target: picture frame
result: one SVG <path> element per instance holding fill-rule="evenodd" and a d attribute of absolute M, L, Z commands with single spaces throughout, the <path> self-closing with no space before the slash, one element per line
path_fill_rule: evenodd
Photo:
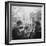
<path fill-rule="evenodd" d="M 7 2 L 5 2 L 5 44 L 7 44 L 7 45 L 14 45 L 14 44 L 43 43 L 45 42 L 45 3 L 36 3 L 36 2 L 34 3 L 34 2 L 18 2 L 18 1 L 15 2 L 15 1 L 7 1 Z M 18 23 L 18 19 L 20 23 Z M 17 25 L 16 23 L 18 23 Z M 31 18 L 29 19 L 29 18 Z M 20 23 L 22 23 L 20 24 Z M 28 27 L 26 28 L 26 27 Z M 29 28 L 27 29 L 27 28 Z M 28 30 L 29 29 L 29 31 Z M 21 21 L 20 21 L 21 20 Z M 34 25 L 33 25 L 34 24 Z M 18 32 L 19 32 L 19 33 Z M 18 34 L 17 33 L 18 33 Z M 21 35 L 22 35 L 22 36 Z"/>

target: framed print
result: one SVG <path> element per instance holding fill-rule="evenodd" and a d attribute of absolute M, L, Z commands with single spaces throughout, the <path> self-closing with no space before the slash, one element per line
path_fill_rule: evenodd
<path fill-rule="evenodd" d="M 45 4 L 44 3 L 40 3 L 26 2 L 18 2 L 8 1 L 10 2 L 5 2 L 5 44 L 10 44 L 8 45 L 13 44 L 23 44 L 26 43 L 24 44 L 29 43 L 41 43 L 45 42 Z"/>

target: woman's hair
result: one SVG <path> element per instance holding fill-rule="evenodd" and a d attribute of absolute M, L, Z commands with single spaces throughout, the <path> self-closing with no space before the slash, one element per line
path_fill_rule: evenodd
<path fill-rule="evenodd" d="M 17 26 L 21 25 L 22 24 L 21 20 L 18 20 L 17 22 Z"/>

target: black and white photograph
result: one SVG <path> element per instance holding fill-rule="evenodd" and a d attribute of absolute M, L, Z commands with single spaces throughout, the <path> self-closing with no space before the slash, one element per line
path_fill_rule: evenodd
<path fill-rule="evenodd" d="M 44 32 L 45 34 L 44 25 L 44 15 L 45 17 L 44 10 L 44 3 L 33 3 L 29 2 L 31 3 L 27 2 L 6 2 L 5 5 L 5 9 L 6 7 L 5 11 L 6 23 L 5 37 L 7 39 L 5 39 L 7 44 L 13 44 L 26 43 L 38 43 L 36 42 L 40 43 L 38 42 L 44 42 Z"/>

